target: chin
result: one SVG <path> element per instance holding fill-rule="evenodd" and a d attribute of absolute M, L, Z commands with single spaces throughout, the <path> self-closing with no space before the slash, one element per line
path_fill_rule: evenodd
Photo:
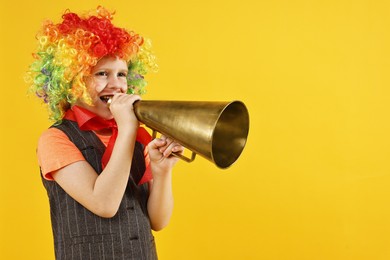
<path fill-rule="evenodd" d="M 109 110 L 106 112 L 107 111 L 102 112 L 98 113 L 100 112 L 95 112 L 97 115 L 106 120 L 110 120 L 114 118 L 111 112 Z"/>
<path fill-rule="evenodd" d="M 107 106 L 102 106 L 99 104 L 94 105 L 96 106 L 92 106 L 84 107 L 89 110 L 98 116 L 106 120 L 109 120 L 114 118 L 111 112 Z"/>
<path fill-rule="evenodd" d="M 114 119 L 113 115 L 111 113 L 109 116 L 103 117 L 104 119 L 109 120 Z"/>

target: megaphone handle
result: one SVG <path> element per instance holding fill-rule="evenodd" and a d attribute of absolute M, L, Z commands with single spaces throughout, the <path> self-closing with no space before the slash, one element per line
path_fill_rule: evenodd
<path fill-rule="evenodd" d="M 192 152 L 192 154 L 191 158 L 186 157 L 179 153 L 173 152 L 172 155 L 181 159 L 189 163 L 195 160 L 196 154 L 197 153 Z"/>
<path fill-rule="evenodd" d="M 185 161 L 189 163 L 195 160 L 196 154 L 196 153 L 192 151 L 192 153 L 191 158 L 189 158 L 179 153 L 173 152 L 172 155 Z M 157 131 L 153 129 L 153 131 L 152 135 L 153 139 L 156 138 L 157 135 Z"/>

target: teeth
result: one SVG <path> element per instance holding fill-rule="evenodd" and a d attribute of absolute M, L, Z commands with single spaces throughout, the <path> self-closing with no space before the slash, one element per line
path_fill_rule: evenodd
<path fill-rule="evenodd" d="M 110 95 L 106 95 L 108 96 L 101 96 L 100 99 L 105 102 L 107 102 L 113 97 Z"/>
<path fill-rule="evenodd" d="M 110 107 L 112 100 L 110 97 L 107 101 L 107 106 Z"/>

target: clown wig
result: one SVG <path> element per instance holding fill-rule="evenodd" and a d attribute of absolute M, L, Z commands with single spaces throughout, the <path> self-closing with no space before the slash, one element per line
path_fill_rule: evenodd
<path fill-rule="evenodd" d="M 146 83 L 144 76 L 149 70 L 156 71 L 157 67 L 154 56 L 150 49 L 150 42 L 144 40 L 140 35 L 122 28 L 115 27 L 111 22 L 114 14 L 99 5 L 96 10 L 80 16 L 67 10 L 62 17 L 63 21 L 55 25 L 52 21 L 44 22 L 41 30 L 37 33 L 38 47 L 37 52 L 32 54 L 35 60 L 30 66 L 27 75 L 31 85 L 31 90 L 48 105 L 50 119 L 57 122 L 61 121 L 66 110 L 79 99 L 89 103 L 91 100 L 83 79 L 91 74 L 91 68 L 96 65 L 99 59 L 107 55 L 117 56 L 127 62 L 129 71 L 127 76 L 128 94 L 144 94 Z"/>

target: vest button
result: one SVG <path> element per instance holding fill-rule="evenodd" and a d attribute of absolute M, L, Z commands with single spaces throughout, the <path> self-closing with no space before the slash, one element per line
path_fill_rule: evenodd
<path fill-rule="evenodd" d="M 137 236 L 132 236 L 134 237 L 130 237 L 130 240 L 138 240 L 140 238 Z"/>

